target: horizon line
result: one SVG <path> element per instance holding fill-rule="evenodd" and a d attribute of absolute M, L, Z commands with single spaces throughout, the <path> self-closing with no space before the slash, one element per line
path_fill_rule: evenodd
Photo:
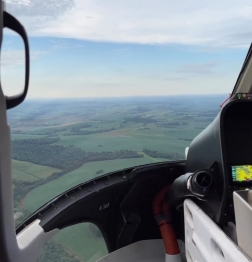
<path fill-rule="evenodd" d="M 93 96 L 87 97 L 48 97 L 26 97 L 25 101 L 26 100 L 56 100 L 65 99 L 69 100 L 74 99 L 80 100 L 81 99 L 112 99 L 131 98 L 156 98 L 175 97 L 182 97 L 191 96 L 189 97 L 196 96 L 222 96 L 226 95 L 229 96 L 229 94 L 227 93 L 215 93 L 213 94 L 187 94 L 161 95 L 140 96 L 105 96 L 97 97 Z"/>

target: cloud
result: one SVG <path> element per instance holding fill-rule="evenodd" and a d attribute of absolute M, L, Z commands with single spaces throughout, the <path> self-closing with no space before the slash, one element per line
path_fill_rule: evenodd
<path fill-rule="evenodd" d="M 1 67 L 5 67 L 21 65 L 24 66 L 25 57 L 24 56 L 24 50 L 5 50 L 1 52 Z M 31 51 L 30 54 L 30 60 L 36 59 L 45 52 L 41 51 Z"/>
<path fill-rule="evenodd" d="M 8 11 L 18 16 L 24 16 L 37 17 L 35 16 L 44 17 L 52 17 L 54 18 L 70 10 L 74 7 L 74 0 L 49 0 L 45 1 L 37 0 L 7 0 L 6 2 Z"/>
<path fill-rule="evenodd" d="M 214 62 L 209 62 L 207 63 L 190 64 L 186 64 L 179 68 L 179 69 L 175 72 L 179 74 L 190 75 L 201 75 L 212 74 L 216 72 L 215 70 L 218 66 L 218 63 Z"/>
<path fill-rule="evenodd" d="M 44 36 L 50 36 L 83 39 L 87 40 L 147 44 L 165 44 L 169 43 L 192 44 L 226 47 L 248 47 L 252 39 L 252 31 L 247 31 L 252 20 L 252 8 L 250 0 L 241 0 L 237 1 L 225 0 L 221 1 L 217 0 L 207 1 L 189 0 L 185 1 L 179 0 L 131 0 L 123 1 L 109 0 L 105 1 L 99 0 L 49 0 L 45 1 L 37 0 L 7 0 L 7 10 L 18 17 L 24 24 L 28 30 L 29 35 Z"/>
<path fill-rule="evenodd" d="M 207 77 L 221 77 L 224 73 L 225 75 L 225 70 L 223 71 L 220 64 L 216 62 L 212 61 L 208 62 L 202 63 L 195 63 L 185 64 L 178 67 L 174 71 L 169 73 L 166 75 L 162 74 L 162 77 L 159 77 L 165 81 L 182 82 L 186 81 L 190 79 L 203 79 Z"/>
<path fill-rule="evenodd" d="M 29 35 L 37 35 L 40 29 L 45 27 L 45 25 L 48 26 L 48 21 L 54 21 L 58 17 L 69 11 L 74 8 L 75 4 L 74 5 L 74 0 L 48 0 L 44 1 L 38 0 L 6 0 L 6 11 L 12 14 L 22 22 L 25 26 L 27 30 Z"/>
<path fill-rule="evenodd" d="M 65 40 L 63 39 L 52 39 L 54 40 L 50 40 L 51 44 L 51 47 L 57 49 L 64 49 L 69 47 L 69 43 Z"/>

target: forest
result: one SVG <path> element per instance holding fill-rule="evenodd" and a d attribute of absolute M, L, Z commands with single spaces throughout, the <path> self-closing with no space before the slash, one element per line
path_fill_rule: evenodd
<path fill-rule="evenodd" d="M 106 129 L 89 130 L 81 130 L 79 129 L 75 130 L 71 129 L 71 132 L 67 133 L 64 134 L 64 136 L 80 135 L 90 135 L 95 134 L 108 132 L 113 131 L 118 129 L 116 128 L 108 128 Z"/>
<path fill-rule="evenodd" d="M 41 179 L 36 181 L 22 181 L 13 179 L 14 189 L 14 207 L 17 207 L 28 192 L 37 187 L 55 179 L 80 167 L 87 162 L 93 162 L 97 161 L 118 159 L 141 158 L 143 155 L 131 150 L 123 150 L 112 152 L 107 151 L 103 152 L 88 152 L 75 146 L 70 146 L 66 147 L 54 144 L 59 141 L 60 138 L 56 138 L 42 137 L 44 138 L 32 139 L 26 139 L 14 140 L 12 143 L 12 159 L 29 162 L 35 164 L 53 167 L 61 169 L 61 172 L 56 172 L 45 179 Z M 97 174 L 101 174 L 104 171 L 100 170 Z M 43 155 L 43 158 L 40 156 Z"/>
<path fill-rule="evenodd" d="M 154 158 L 160 158 L 170 160 L 182 160 L 183 158 L 183 156 L 177 153 L 166 153 L 150 150 L 145 148 L 144 150 L 143 148 L 143 152 L 147 155 Z"/>
<path fill-rule="evenodd" d="M 70 146 L 66 147 L 59 145 L 53 144 L 59 141 L 59 138 L 46 138 L 32 139 L 13 140 L 12 144 L 12 158 L 16 160 L 25 161 L 36 164 L 40 165 L 49 166 L 61 169 L 67 172 L 69 172 L 79 167 L 87 162 L 91 162 L 105 160 L 133 158 L 140 158 L 144 156 L 132 150 L 122 150 L 113 152 L 109 151 L 101 152 L 88 152 L 82 149 L 75 146 Z M 43 155 L 43 158 L 40 156 Z"/>

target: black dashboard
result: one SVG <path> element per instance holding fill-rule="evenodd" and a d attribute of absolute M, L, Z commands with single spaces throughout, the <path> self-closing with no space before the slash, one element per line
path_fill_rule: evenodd
<path fill-rule="evenodd" d="M 225 115 L 223 124 L 224 142 L 224 149 L 226 152 L 226 164 L 229 170 L 229 182 L 238 186 L 244 183 L 252 185 L 251 171 L 252 173 L 252 107 L 252 102 L 243 101 L 239 101 L 232 105 L 227 111 Z"/>
<path fill-rule="evenodd" d="M 252 99 L 241 99 L 236 97 L 224 106 L 218 115 L 211 124 L 194 139 L 191 144 L 189 149 L 186 166 L 186 172 L 192 172 L 205 168 L 210 168 L 213 163 L 217 164 L 218 168 L 214 176 L 215 186 L 211 196 L 204 203 L 200 203 L 202 209 L 211 215 L 217 224 L 222 224 L 228 221 L 235 221 L 233 203 L 233 191 L 252 187 Z"/>
<path fill-rule="evenodd" d="M 223 150 L 225 150 L 226 158 L 224 163 L 223 163 L 226 167 L 228 178 L 228 195 L 227 208 L 226 212 L 229 219 L 234 221 L 234 217 L 233 198 L 232 196 L 234 191 L 252 187 L 252 102 L 249 100 L 236 100 L 229 107 L 226 111 L 223 120 L 223 138 L 224 136 Z"/>

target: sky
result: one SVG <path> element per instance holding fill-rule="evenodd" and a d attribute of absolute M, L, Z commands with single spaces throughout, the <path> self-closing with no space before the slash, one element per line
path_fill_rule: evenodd
<path fill-rule="evenodd" d="M 25 27 L 29 37 L 31 62 L 30 83 L 28 97 L 32 98 L 89 97 L 148 96 L 157 96 L 191 94 L 227 94 L 232 91 L 252 39 L 252 5 L 251 1 L 239 0 L 200 0 L 130 0 L 124 1 L 104 0 L 6 0 L 6 10 L 17 18 Z M 21 39 L 5 28 L 1 54 L 1 82 L 5 94 L 12 95 L 21 91 L 23 87 L 24 77 L 24 51 Z"/>

